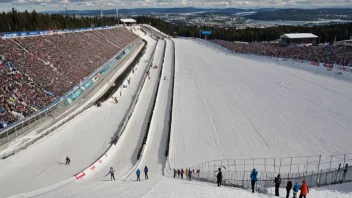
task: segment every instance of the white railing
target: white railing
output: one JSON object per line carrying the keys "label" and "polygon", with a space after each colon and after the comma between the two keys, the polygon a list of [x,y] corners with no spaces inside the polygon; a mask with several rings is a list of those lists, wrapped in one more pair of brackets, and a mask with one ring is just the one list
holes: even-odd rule
{"label": "white railing", "polygon": [[282,180],[282,186],[285,186],[289,178],[293,181],[302,182],[302,180],[306,180],[309,186],[321,186],[339,182],[352,181],[352,173],[347,171],[346,166],[352,165],[352,153],[347,154],[342,154],[327,156],[320,155],[296,157],[278,158],[243,159],[228,159],[205,161],[190,168],[196,171],[200,170],[200,174],[194,173],[193,175],[194,179],[209,182],[216,182],[216,176],[218,168],[221,168],[223,173],[223,184],[231,186],[235,186],[243,188],[250,188],[250,173],[255,168],[258,172],[258,181],[256,185],[258,190],[275,186],[273,181],[277,174],[281,174]]}

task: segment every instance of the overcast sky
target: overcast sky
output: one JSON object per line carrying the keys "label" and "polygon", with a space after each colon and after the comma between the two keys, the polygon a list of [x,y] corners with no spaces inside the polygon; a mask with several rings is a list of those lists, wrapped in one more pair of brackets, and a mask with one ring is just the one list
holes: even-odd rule
{"label": "overcast sky", "polygon": [[222,8],[226,7],[247,8],[272,7],[295,7],[302,8],[325,7],[347,7],[352,8],[352,0],[97,0],[99,1],[91,0],[0,0],[0,11],[8,11],[13,7],[19,10],[23,10],[26,9],[30,11],[34,9],[38,11],[49,10],[64,10],[65,4],[68,9],[75,9],[79,10],[86,9],[100,9],[100,4],[102,4],[104,9],[133,8],[158,7],[217,7]]}

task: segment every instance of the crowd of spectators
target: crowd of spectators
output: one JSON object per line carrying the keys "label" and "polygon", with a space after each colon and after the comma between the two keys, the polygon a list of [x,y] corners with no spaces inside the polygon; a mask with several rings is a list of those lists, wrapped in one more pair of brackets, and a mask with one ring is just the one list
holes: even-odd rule
{"label": "crowd of spectators", "polygon": [[213,42],[222,46],[232,51],[237,53],[248,54],[252,54],[266,56],[295,59],[303,60],[311,62],[316,62],[330,64],[336,64],[344,66],[352,66],[352,48],[347,46],[329,46],[325,45],[319,46],[294,46],[286,47],[276,43],[275,44],[262,42],[244,43],[231,42],[227,41],[219,40],[213,40]]}
{"label": "crowd of spectators", "polygon": [[17,38],[0,40],[0,128],[30,115],[46,106],[71,89],[110,59],[121,50],[134,40],[136,36],[126,28],[120,27],[118,28],[81,32]]}

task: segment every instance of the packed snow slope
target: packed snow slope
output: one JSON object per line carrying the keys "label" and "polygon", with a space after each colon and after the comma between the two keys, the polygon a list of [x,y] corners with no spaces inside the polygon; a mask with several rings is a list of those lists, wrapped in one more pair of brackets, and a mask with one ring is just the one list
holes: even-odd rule
{"label": "packed snow slope", "polygon": [[244,56],[228,53],[213,47],[202,41],[191,39],[175,39],[176,51],[176,66],[172,130],[171,134],[170,163],[174,168],[185,168],[207,160],[222,159],[233,159],[300,156],[341,153],[349,153],[352,149],[352,135],[351,131],[352,117],[352,103],[351,78],[344,80],[336,78],[333,73],[307,65],[294,65],[290,63],[276,61],[254,56]]}
{"label": "packed snow slope", "polygon": [[[174,47],[173,43],[169,39],[165,39],[167,44],[166,46],[165,53],[164,62],[162,71],[161,78],[159,85],[158,93],[150,126],[146,144],[144,149],[140,160],[135,168],[142,170],[144,166],[148,166],[148,169],[151,170],[148,175],[153,178],[154,177],[160,177],[164,175],[165,161],[166,163],[165,151],[167,144],[169,125],[168,123],[170,118],[171,101],[172,81],[172,76],[174,61]],[[133,168],[132,172],[133,174],[127,179],[132,180],[136,180],[135,171]]]}
{"label": "packed snow slope", "polygon": [[[115,197],[118,195],[122,195],[130,197],[133,196],[139,197],[153,188],[154,185],[160,181],[161,177],[153,177],[157,175],[162,175],[162,167],[156,168],[163,165],[165,161],[164,151],[166,146],[167,138],[161,143],[160,139],[157,135],[157,141],[151,142],[156,145],[164,145],[159,147],[151,146],[158,155],[156,156],[164,158],[159,160],[154,158],[154,152],[143,155],[146,159],[152,159],[149,164],[141,164],[137,159],[137,155],[142,144],[146,131],[149,119],[153,109],[153,103],[155,99],[157,87],[159,86],[159,90],[164,90],[157,95],[157,100],[163,108],[166,104],[163,98],[167,98],[168,90],[168,85],[171,77],[167,76],[168,80],[162,80],[161,83],[166,85],[166,89],[160,88],[162,85],[158,83],[160,74],[167,75],[162,69],[161,65],[164,58],[164,51],[166,43],[164,40],[158,40],[152,65],[158,65],[157,69],[153,67],[149,69],[150,73],[150,78],[145,81],[137,103],[134,110],[124,131],[116,145],[114,145],[110,148],[114,150],[113,155],[106,159],[102,166],[94,170],[94,174],[87,176],[83,179],[52,192],[41,195],[44,197],[55,197],[59,196],[72,197],[76,197],[78,194],[83,197]],[[136,164],[141,169],[142,175],[144,165],[150,166],[150,180],[143,184],[140,192],[131,193],[127,188],[136,188],[139,184],[131,184],[130,182],[135,179]],[[116,170],[115,175],[117,181],[109,182],[105,182],[111,180],[110,176],[103,177],[108,173],[110,166]],[[157,119],[151,121],[151,131],[147,134],[151,135],[156,131],[154,122],[160,121]],[[159,113],[165,115],[165,109],[157,107],[153,110],[156,115]],[[155,45],[155,40],[145,37],[149,45]],[[163,123],[159,123],[160,130],[163,134]],[[138,68],[137,72],[145,73],[143,68]],[[124,185],[120,188],[116,188],[117,185]],[[166,71],[171,74],[170,69]],[[103,190],[105,194],[100,194]]]}
{"label": "packed snow slope", "polygon": [[[117,95],[118,104],[114,104],[111,99],[105,102],[102,107],[91,107],[55,131],[19,153],[4,160],[0,160],[0,197],[5,197],[21,193],[37,190],[57,183],[66,180],[86,168],[106,151],[110,144],[110,139],[117,130],[131,102],[131,98],[136,91],[142,75],[136,75],[131,73],[128,78],[131,78],[131,84],[124,82],[127,88],[117,90],[118,94],[121,90],[122,95]],[[140,64],[144,64],[145,68],[147,63],[142,61],[150,59],[153,48],[151,44]],[[71,160],[70,166],[65,166],[65,159],[68,155]],[[128,64],[134,59],[131,59],[124,64]]]}

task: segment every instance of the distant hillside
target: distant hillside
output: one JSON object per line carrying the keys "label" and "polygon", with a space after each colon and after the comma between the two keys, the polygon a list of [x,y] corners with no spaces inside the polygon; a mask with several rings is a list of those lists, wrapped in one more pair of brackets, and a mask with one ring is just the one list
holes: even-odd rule
{"label": "distant hillside", "polygon": [[[219,8],[199,8],[189,7],[186,7],[182,8],[146,8],[124,9],[118,9],[118,13],[121,14],[127,14],[132,15],[134,14],[139,15],[157,13],[165,14],[168,13],[172,14],[189,13],[197,13],[201,12],[210,13],[231,14],[235,14],[240,12],[244,12],[255,11],[254,9],[247,9],[227,8],[223,9]],[[68,10],[68,14],[70,15],[74,14],[91,16],[100,15],[100,10]],[[108,10],[103,10],[103,14],[106,15],[112,15],[116,14],[116,10],[115,9],[112,9]],[[65,14],[65,11],[61,10],[63,11],[48,11],[44,13],[52,14],[56,13],[61,14]]]}
{"label": "distant hillside", "polygon": [[173,14],[182,13],[189,13],[206,12],[210,12],[223,13],[232,14],[236,13],[241,12],[253,11],[253,9],[247,9],[227,8],[223,9],[219,8],[199,8],[189,7],[185,7],[183,8],[149,8],[129,9],[119,9],[119,13],[131,14],[134,13],[138,14],[145,13],[175,13]]}
{"label": "distant hillside", "polygon": [[288,9],[266,10],[258,10],[258,12],[254,14],[246,16],[246,18],[256,20],[279,20],[302,21],[312,21],[324,19],[331,19],[352,20],[352,9],[344,9],[330,8],[327,8],[323,9]]}

